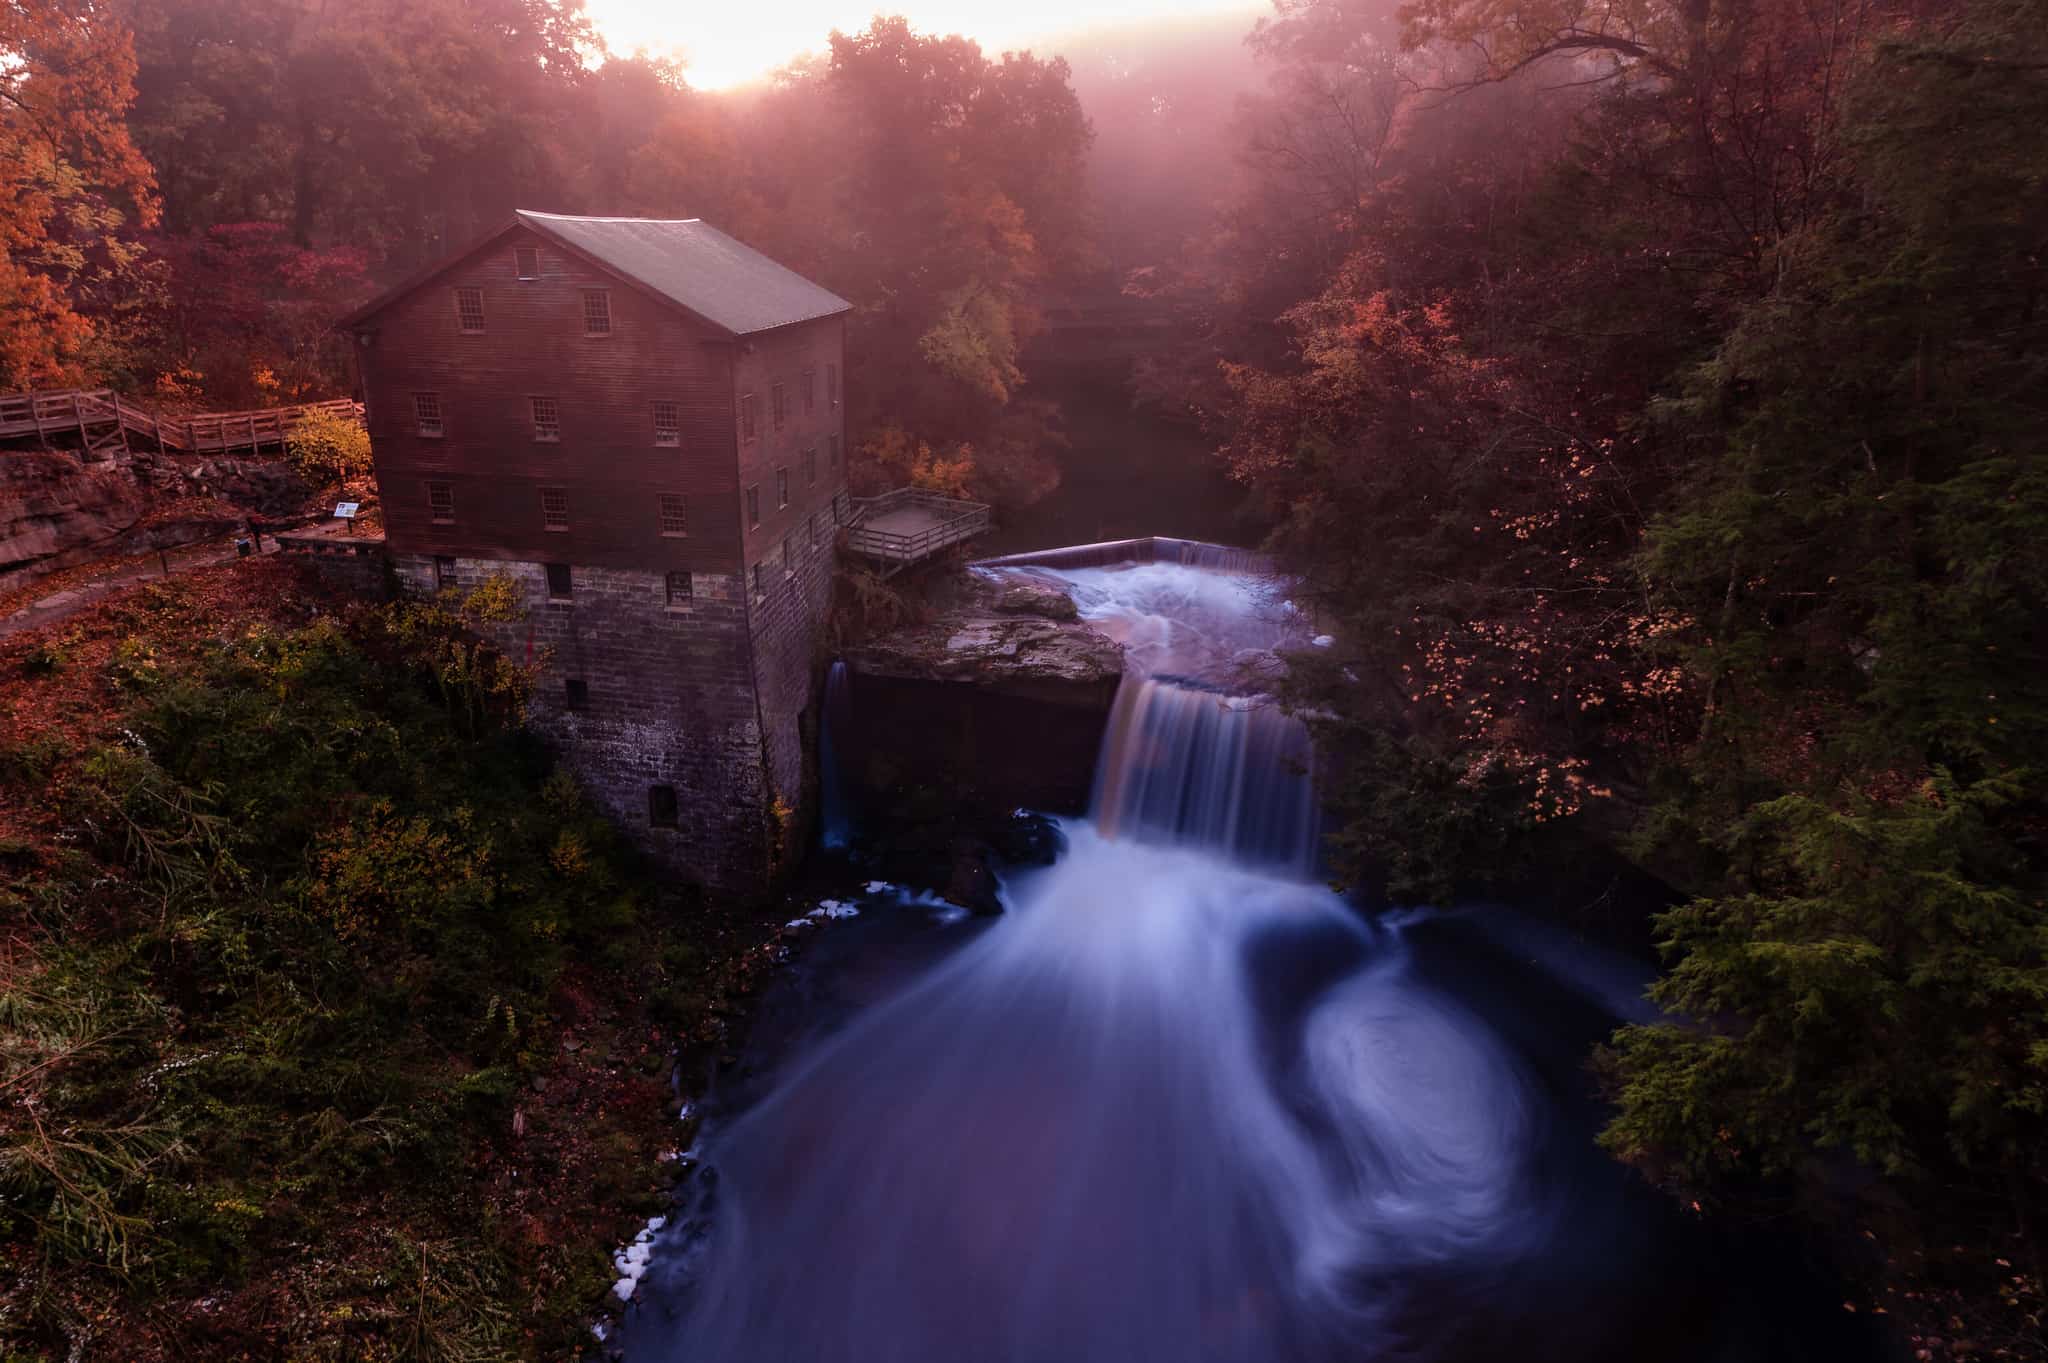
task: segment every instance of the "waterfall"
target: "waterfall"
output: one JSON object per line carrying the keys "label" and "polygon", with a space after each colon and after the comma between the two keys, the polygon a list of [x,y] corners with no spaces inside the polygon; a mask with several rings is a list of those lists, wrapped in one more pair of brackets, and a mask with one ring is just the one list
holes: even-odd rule
{"label": "waterfall", "polygon": [[619,1337],[629,1363],[1341,1363],[1365,1359],[1603,1363],[1795,1355],[1731,1350],[1702,1309],[1714,1269],[1668,1252],[1635,1184],[1595,1150],[1582,1108],[1584,1048],[1610,1025],[1565,990],[1531,994],[1525,964],[1401,922],[1375,922],[1309,879],[1315,836],[1306,733],[1249,684],[1305,631],[1270,583],[1253,574],[1154,561],[1029,568],[1067,581],[1082,614],[1124,641],[1130,666],[1101,752],[1092,818],[1068,821],[1061,859],[1005,883],[1007,909],[941,961],[806,1047],[766,1096],[708,1130],[696,1198],[671,1221]]}
{"label": "waterfall", "polygon": [[821,843],[826,849],[839,849],[848,846],[853,830],[852,812],[835,736],[850,730],[852,715],[851,673],[844,660],[834,660],[827,674],[818,744]]}
{"label": "waterfall", "polygon": [[1129,677],[1118,692],[1097,771],[1091,813],[1100,832],[1107,837],[1182,844],[1219,851],[1238,863],[1306,879],[1315,869],[1317,812],[1310,777],[1310,744],[1303,725],[1262,700],[1162,678]]}

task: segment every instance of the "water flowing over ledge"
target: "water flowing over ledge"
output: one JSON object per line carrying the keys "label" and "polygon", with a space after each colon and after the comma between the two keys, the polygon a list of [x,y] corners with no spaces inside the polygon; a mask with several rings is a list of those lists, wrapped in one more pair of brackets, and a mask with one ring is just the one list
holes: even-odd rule
{"label": "water flowing over ledge", "polygon": [[1095,545],[1063,562],[991,566],[1058,579],[1083,617],[1122,644],[1128,667],[1098,763],[1092,817],[1064,821],[1065,848],[1054,864],[1006,880],[1004,917],[961,933],[952,952],[803,1048],[768,1093],[707,1131],[696,1198],[663,1230],[619,1342],[632,1363],[1348,1363],[1362,1359],[1611,1363],[1651,1356],[1686,1363],[1748,1358],[1741,1316],[1719,1316],[1727,1292],[1672,1209],[1593,1150],[1582,1069],[1585,1043],[1610,1024],[1584,988],[1489,942],[1476,917],[1370,918],[1311,880],[1316,816],[1306,732],[1258,694],[1258,682],[1307,631],[1273,582],[1254,572],[1156,557],[1103,561]]}

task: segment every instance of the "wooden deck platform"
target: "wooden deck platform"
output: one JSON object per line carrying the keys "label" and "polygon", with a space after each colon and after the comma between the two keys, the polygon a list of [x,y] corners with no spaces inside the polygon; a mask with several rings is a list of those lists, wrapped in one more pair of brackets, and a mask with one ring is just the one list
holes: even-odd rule
{"label": "wooden deck platform", "polygon": [[948,548],[965,542],[986,531],[993,520],[989,505],[945,497],[918,489],[904,488],[872,498],[853,498],[850,516],[846,520],[848,549],[879,564],[885,579]]}

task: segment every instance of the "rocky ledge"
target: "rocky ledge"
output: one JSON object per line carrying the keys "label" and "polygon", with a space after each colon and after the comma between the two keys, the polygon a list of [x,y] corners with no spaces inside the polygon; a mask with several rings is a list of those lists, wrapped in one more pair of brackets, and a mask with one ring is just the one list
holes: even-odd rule
{"label": "rocky ledge", "polygon": [[1016,574],[992,580],[975,574],[956,601],[923,623],[903,627],[847,651],[845,659],[857,675],[968,684],[1015,696],[1107,708],[1123,672],[1122,647],[1079,618],[1073,602],[1055,582]]}

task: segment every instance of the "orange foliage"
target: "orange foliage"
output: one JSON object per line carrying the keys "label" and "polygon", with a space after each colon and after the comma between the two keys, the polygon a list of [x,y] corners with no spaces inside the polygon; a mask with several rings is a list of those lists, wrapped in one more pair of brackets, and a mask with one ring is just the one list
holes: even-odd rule
{"label": "orange foliage", "polygon": [[94,334],[93,324],[76,311],[66,285],[97,256],[127,256],[116,233],[129,222],[147,227],[156,219],[153,176],[121,120],[134,96],[135,59],[130,35],[99,9],[35,0],[0,6],[0,320],[0,389],[79,382],[84,378],[82,353]]}

